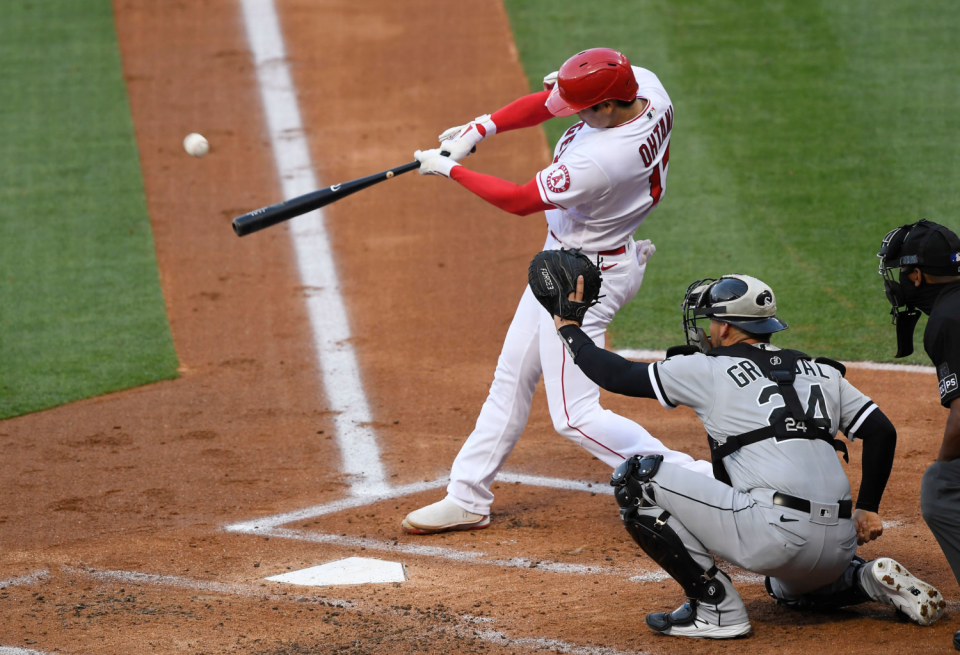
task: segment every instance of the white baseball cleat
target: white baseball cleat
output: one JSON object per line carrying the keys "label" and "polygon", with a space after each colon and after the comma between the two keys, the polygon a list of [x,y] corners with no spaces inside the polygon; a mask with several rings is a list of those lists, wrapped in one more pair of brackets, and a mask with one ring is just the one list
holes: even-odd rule
{"label": "white baseball cleat", "polygon": [[723,626],[711,623],[698,616],[696,611],[689,602],[670,613],[656,613],[648,614],[645,620],[648,627],[664,635],[697,638],[721,639],[736,638],[749,634],[752,629],[749,621]]}
{"label": "white baseball cleat", "polygon": [[446,498],[440,501],[409,513],[401,524],[402,530],[408,534],[432,534],[453,531],[475,530],[487,528],[490,523],[489,516],[471,513],[461,508]]}
{"label": "white baseball cleat", "polygon": [[891,605],[902,612],[913,621],[923,626],[930,625],[942,616],[946,608],[946,604],[938,590],[914,576],[900,564],[893,559],[884,557],[878,559],[871,563],[869,571],[865,571],[864,574],[871,575],[880,587],[881,593],[877,600],[885,604]]}

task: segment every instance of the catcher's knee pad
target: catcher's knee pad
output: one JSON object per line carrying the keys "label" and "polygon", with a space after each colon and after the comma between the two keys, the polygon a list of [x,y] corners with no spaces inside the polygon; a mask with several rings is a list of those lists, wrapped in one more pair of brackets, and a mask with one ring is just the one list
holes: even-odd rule
{"label": "catcher's knee pad", "polygon": [[646,456],[642,458],[635,455],[626,460],[617,467],[612,475],[610,483],[614,488],[614,495],[621,508],[640,507],[643,501],[643,486],[654,477],[663,459],[663,455]]}
{"label": "catcher's knee pad", "polygon": [[624,508],[621,512],[625,528],[640,548],[680,584],[688,598],[712,604],[719,604],[725,596],[725,589],[722,583],[715,579],[719,571],[714,565],[707,571],[697,563],[690,554],[679,535],[666,523],[670,513],[664,511],[657,517],[639,513],[635,508]]}

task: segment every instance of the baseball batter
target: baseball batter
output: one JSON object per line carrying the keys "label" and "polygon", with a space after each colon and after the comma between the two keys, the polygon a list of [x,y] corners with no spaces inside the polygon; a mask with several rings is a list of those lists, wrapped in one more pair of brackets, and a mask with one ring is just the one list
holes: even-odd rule
{"label": "baseball batter", "polygon": [[[717,480],[699,475],[654,456],[630,458],[615,470],[611,481],[625,527],[637,544],[682,586],[689,602],[672,612],[647,615],[647,626],[666,635],[724,638],[746,635],[751,629],[744,603],[726,574],[716,568],[714,554],[742,568],[765,575],[768,593],[782,604],[798,609],[839,607],[873,600],[893,606],[923,626],[941,617],[946,606],[937,590],[912,576],[902,565],[887,557],[867,562],[856,556],[857,545],[881,536],[883,528],[877,511],[893,462],[897,431],[871,400],[845,380],[841,363],[770,345],[770,335],[788,328],[777,316],[774,291],[756,278],[731,274],[717,280],[700,280],[689,286],[683,304],[687,346],[671,349],[665,361],[649,364],[631,362],[600,348],[572,321],[555,318],[560,335],[579,367],[605,390],[658,400],[667,410],[682,404],[693,408],[708,432]],[[853,512],[849,484],[835,451],[847,450],[835,437],[838,431],[863,442],[863,477],[856,508]],[[709,335],[696,321],[710,319]]]}
{"label": "baseball batter", "polygon": [[[661,199],[666,187],[674,111],[667,92],[653,72],[630,65],[625,55],[600,47],[577,54],[544,81],[548,90],[521,98],[502,109],[441,134],[441,148],[415,153],[422,174],[447,176],[497,207],[521,216],[545,210],[547,222],[546,249],[579,248],[591,258],[602,257],[604,299],[586,314],[584,330],[599,346],[604,343],[605,328],[619,308],[631,300],[641,285],[647,260],[654,250],[649,241],[634,242],[632,235]],[[600,407],[598,387],[576,368],[555,336],[552,318],[526,288],[503,345],[491,389],[473,430],[454,462],[446,499],[408,514],[402,525],[406,533],[421,534],[488,527],[492,500],[491,483],[516,444],[526,424],[536,383],[543,376],[554,429],[613,468],[634,454],[661,454],[666,462],[709,475],[710,464],[671,450],[640,426]],[[523,186],[471,171],[458,164],[480,141],[497,133],[538,125],[555,116],[568,116],[578,112],[580,121],[568,129],[556,146],[552,163]]]}

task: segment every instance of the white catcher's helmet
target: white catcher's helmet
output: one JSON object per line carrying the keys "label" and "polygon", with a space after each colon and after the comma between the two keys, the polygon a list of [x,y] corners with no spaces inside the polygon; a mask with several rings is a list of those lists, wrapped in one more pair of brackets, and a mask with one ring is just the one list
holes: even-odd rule
{"label": "white catcher's helmet", "polygon": [[682,304],[684,333],[688,344],[695,345],[705,352],[710,349],[705,330],[697,326],[697,320],[705,318],[730,324],[752,334],[769,334],[787,329],[788,325],[776,316],[776,299],[771,288],[762,281],[750,276],[739,274],[730,274],[717,279],[709,278],[698,280],[689,286]]}

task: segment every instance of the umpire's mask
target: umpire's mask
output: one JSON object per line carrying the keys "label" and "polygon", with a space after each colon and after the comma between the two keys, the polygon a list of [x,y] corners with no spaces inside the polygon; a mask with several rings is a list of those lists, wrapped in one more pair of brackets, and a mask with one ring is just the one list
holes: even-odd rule
{"label": "umpire's mask", "polygon": [[878,255],[880,259],[879,272],[883,278],[886,297],[891,304],[892,323],[896,326],[897,342],[897,358],[908,356],[914,352],[913,339],[914,330],[922,312],[929,314],[941,289],[921,279],[919,288],[906,276],[916,268],[929,275],[946,276],[960,276],[960,240],[955,233],[943,226],[924,219],[916,223],[901,226],[891,231],[884,237]]}
{"label": "umpire's mask", "polygon": [[717,279],[709,278],[698,280],[688,287],[681,307],[683,311],[683,325],[687,344],[696,346],[703,352],[708,352],[711,347],[705,330],[696,322],[705,318],[727,323],[751,334],[761,335],[774,333],[787,329],[788,324],[776,317],[776,300],[771,288],[758,279],[743,274],[730,274]]}

